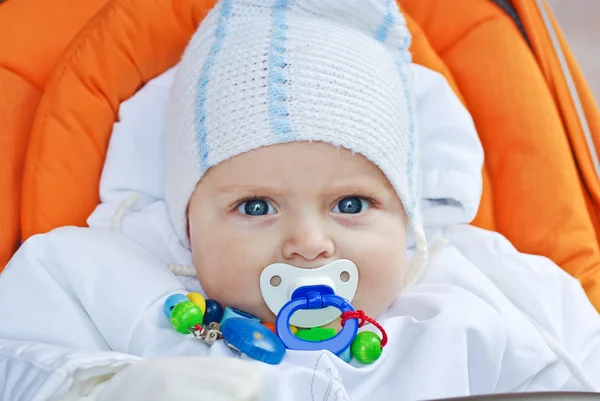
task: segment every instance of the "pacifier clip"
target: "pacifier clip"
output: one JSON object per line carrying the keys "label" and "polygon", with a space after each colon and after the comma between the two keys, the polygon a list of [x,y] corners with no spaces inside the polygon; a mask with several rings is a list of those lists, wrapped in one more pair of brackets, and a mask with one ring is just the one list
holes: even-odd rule
{"label": "pacifier clip", "polygon": [[[300,287],[295,291],[288,302],[278,312],[274,331],[256,317],[230,307],[223,308],[216,300],[206,299],[199,293],[173,294],[165,300],[164,311],[174,329],[183,334],[190,334],[210,345],[223,338],[229,347],[254,359],[273,365],[281,363],[287,350],[328,350],[348,363],[354,358],[359,362],[365,364],[373,363],[380,357],[388,339],[386,332],[380,324],[360,310],[355,310],[347,300],[335,294],[330,287],[322,285]],[[340,310],[342,330],[338,333],[321,330],[320,339],[310,341],[302,338],[309,338],[311,330],[317,331],[323,328],[297,329],[289,323],[294,313],[301,310],[319,310],[328,307],[334,307]],[[382,333],[382,338],[372,331],[357,332],[367,322],[372,324]]]}

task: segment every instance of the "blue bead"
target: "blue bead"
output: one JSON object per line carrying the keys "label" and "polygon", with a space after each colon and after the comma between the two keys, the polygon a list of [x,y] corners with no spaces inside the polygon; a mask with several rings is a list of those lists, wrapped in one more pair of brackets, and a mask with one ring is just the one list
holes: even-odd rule
{"label": "blue bead", "polygon": [[203,324],[206,326],[213,322],[219,323],[221,321],[223,314],[223,309],[221,305],[217,301],[210,299],[206,299],[206,310],[204,316]]}
{"label": "blue bead", "polygon": [[221,328],[222,336],[228,344],[243,353],[254,359],[268,364],[277,365],[283,360],[286,350],[284,345],[277,335],[268,328],[257,321],[252,319],[236,317],[231,317],[225,321]]}
{"label": "blue bead", "polygon": [[178,294],[173,294],[171,295],[165,300],[164,305],[164,312],[166,316],[170,318],[171,312],[176,305],[182,302],[189,301],[189,300],[185,295],[176,293]]}
{"label": "blue bead", "polygon": [[220,324],[223,325],[226,320],[230,318],[243,318],[253,320],[260,322],[260,319],[242,311],[230,307],[226,307],[224,312],[220,321]]}
{"label": "blue bead", "polygon": [[350,363],[353,357],[353,356],[351,352],[351,347],[349,347],[342,351],[342,353],[338,354],[338,357],[347,363]]}

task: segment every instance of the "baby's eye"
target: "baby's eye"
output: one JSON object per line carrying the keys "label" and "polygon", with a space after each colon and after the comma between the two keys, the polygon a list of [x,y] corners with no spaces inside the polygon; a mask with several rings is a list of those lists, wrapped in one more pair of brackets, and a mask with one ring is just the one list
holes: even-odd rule
{"label": "baby's eye", "polygon": [[370,205],[368,201],[360,197],[346,197],[339,201],[334,207],[332,211],[335,213],[352,214],[357,214],[365,211],[369,209]]}
{"label": "baby's eye", "polygon": [[242,202],[238,207],[237,211],[243,214],[254,216],[261,216],[270,214],[274,214],[276,211],[270,203],[265,200],[261,199],[253,199]]}

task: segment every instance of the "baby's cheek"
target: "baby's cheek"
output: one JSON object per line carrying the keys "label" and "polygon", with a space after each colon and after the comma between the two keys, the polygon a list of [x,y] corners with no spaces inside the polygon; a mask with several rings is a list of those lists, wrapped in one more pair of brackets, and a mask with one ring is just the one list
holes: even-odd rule
{"label": "baby's cheek", "polygon": [[367,267],[361,268],[359,280],[359,289],[357,294],[355,307],[364,309],[366,313],[375,316],[382,314],[393,301],[397,295],[401,286],[405,272],[403,260],[398,258],[393,255],[381,255],[384,257],[372,259]]}
{"label": "baby's cheek", "polygon": [[260,290],[259,281],[261,270],[271,262],[263,260],[266,252],[257,252],[257,247],[244,241],[230,241],[224,248],[213,242],[211,247],[205,247],[197,249],[198,257],[194,257],[198,278],[208,297],[216,300],[225,306],[230,306],[264,318],[268,316],[268,310],[264,304]]}
{"label": "baby's cheek", "polygon": [[204,250],[204,256],[195,258],[196,270],[200,281],[207,295],[216,299],[223,297],[227,297],[228,294],[243,291],[251,279],[247,267],[244,263],[240,263],[240,259],[234,250],[224,250],[221,252],[216,252],[216,248]]}

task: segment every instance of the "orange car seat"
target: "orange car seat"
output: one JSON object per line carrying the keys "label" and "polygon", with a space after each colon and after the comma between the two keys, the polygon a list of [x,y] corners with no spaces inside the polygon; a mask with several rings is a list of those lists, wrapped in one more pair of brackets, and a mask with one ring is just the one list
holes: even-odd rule
{"label": "orange car seat", "polygon": [[0,38],[11,38],[0,41],[0,272],[15,250],[20,242],[20,209],[23,171],[33,118],[49,77],[57,60],[61,56],[68,44],[81,28],[108,0],[89,0],[78,2],[67,0],[56,0],[49,2],[42,2],[38,0],[19,0],[0,3]]}
{"label": "orange car seat", "polygon": [[[524,15],[523,24],[530,46],[511,18],[490,0],[465,0],[450,3],[444,0],[401,0],[401,4],[408,16],[409,27],[414,36],[412,48],[415,62],[444,74],[473,115],[486,152],[483,200],[475,224],[503,233],[522,251],[548,256],[580,280],[593,303],[600,309],[600,253],[594,220],[589,216],[597,203],[593,194],[598,183],[589,174],[589,150],[576,150],[574,143],[580,143],[584,133],[576,131],[577,124],[569,124],[572,107],[559,83],[564,74],[552,61],[556,50],[543,40],[548,30],[534,10],[517,9]],[[61,56],[47,85],[35,115],[24,171],[21,208],[21,235],[23,239],[65,225],[82,225],[98,202],[98,183],[112,128],[120,102],[130,97],[146,82],[176,63],[192,33],[213,4],[213,0],[111,0],[86,25]],[[569,60],[577,85],[586,87],[571,56]],[[586,114],[596,118],[598,111],[588,99],[583,102]],[[597,125],[592,125],[594,139],[598,136]],[[563,37],[554,24],[557,37]],[[582,162],[588,169],[579,171]]]}

